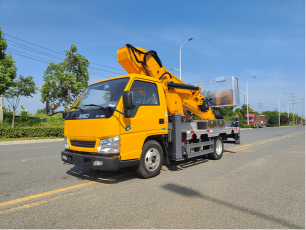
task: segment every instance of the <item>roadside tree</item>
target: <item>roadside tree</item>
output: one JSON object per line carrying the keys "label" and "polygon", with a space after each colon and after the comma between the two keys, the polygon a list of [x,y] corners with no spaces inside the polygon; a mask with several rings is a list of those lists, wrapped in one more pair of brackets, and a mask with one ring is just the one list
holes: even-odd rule
{"label": "roadside tree", "polygon": [[233,109],[235,108],[231,106],[232,107],[221,107],[219,111],[221,115],[222,113],[224,120],[228,122],[229,121],[233,121],[234,119],[234,117],[235,113]]}
{"label": "roadside tree", "polygon": [[37,109],[36,115],[37,114],[46,114],[47,116],[47,112],[46,108],[41,108],[43,109]]}
{"label": "roadside tree", "polygon": [[83,88],[87,87],[89,78],[88,69],[89,63],[87,59],[78,53],[77,53],[77,46],[72,44],[70,50],[66,50],[66,57],[63,62],[57,64],[51,63],[49,65],[44,73],[44,80],[45,82],[41,90],[41,101],[44,102],[48,99],[52,101],[59,100],[59,105],[64,105],[66,111],[67,111],[67,107],[80,92]]}
{"label": "roadside tree", "polygon": [[283,125],[290,123],[289,122],[289,118],[288,117],[284,115],[280,115],[280,124]]}
{"label": "roadside tree", "polygon": [[[244,117],[247,113],[247,105],[245,104],[244,103],[241,107],[241,112]],[[251,108],[249,104],[248,109],[249,114],[254,114],[259,115],[259,113]]]}
{"label": "roadside tree", "polygon": [[7,47],[7,43],[4,38],[2,31],[0,26],[0,95],[3,95],[6,90],[13,84],[13,81],[16,77],[17,68],[11,54],[7,55],[5,51]]}
{"label": "roadside tree", "polygon": [[235,114],[238,114],[239,118],[239,123],[240,127],[243,127],[245,119],[244,118],[243,114],[241,112],[241,108],[236,108],[235,110]]}
{"label": "roadside tree", "polygon": [[7,100],[11,105],[13,109],[12,127],[14,127],[14,121],[17,107],[21,98],[22,97],[33,97],[33,95],[37,92],[38,88],[38,87],[35,86],[35,83],[32,76],[24,77],[21,75],[19,75],[18,79],[14,81],[11,87],[6,91],[4,95]]}
{"label": "roadside tree", "polygon": [[263,111],[262,114],[266,116],[266,120],[268,124],[278,124],[279,122],[279,115],[278,111],[274,110],[276,111]]}

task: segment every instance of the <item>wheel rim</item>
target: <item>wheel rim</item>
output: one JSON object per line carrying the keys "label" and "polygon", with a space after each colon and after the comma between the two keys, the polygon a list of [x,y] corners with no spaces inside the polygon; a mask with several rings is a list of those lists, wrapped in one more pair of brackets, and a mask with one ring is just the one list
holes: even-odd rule
{"label": "wheel rim", "polygon": [[217,139],[216,144],[216,153],[217,155],[221,155],[222,153],[222,143],[220,139]]}
{"label": "wheel rim", "polygon": [[151,148],[146,152],[145,159],[145,166],[148,171],[153,171],[159,166],[160,162],[160,155],[159,151],[155,148]]}

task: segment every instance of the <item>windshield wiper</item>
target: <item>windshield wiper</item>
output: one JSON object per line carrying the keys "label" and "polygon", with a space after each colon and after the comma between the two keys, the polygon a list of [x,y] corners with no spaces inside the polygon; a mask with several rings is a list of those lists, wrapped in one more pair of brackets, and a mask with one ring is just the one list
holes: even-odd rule
{"label": "windshield wiper", "polygon": [[117,111],[119,113],[124,115],[125,114],[121,112],[110,106],[108,106],[104,107],[99,105],[94,104],[90,104],[88,105],[84,105],[87,106],[96,106],[104,110],[109,109],[112,113],[113,111],[111,110]]}
{"label": "windshield wiper", "polygon": [[83,112],[86,112],[86,110],[76,106],[75,107],[71,107],[71,109],[79,109]]}
{"label": "windshield wiper", "polygon": [[104,110],[107,108],[104,107],[99,105],[93,104],[89,104],[84,106],[95,106],[100,108]]}

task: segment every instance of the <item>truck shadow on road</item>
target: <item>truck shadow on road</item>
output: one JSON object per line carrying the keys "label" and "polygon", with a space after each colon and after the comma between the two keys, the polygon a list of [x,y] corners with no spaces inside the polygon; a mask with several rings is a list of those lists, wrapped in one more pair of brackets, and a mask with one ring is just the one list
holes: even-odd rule
{"label": "truck shadow on road", "polygon": [[[79,180],[96,181],[100,183],[116,183],[130,180],[135,179],[140,179],[136,172],[136,170],[134,167],[130,167],[122,168],[117,171],[105,171],[86,168],[79,166],[74,166],[66,172],[69,175],[78,178]],[[183,161],[173,162],[167,166],[163,165],[161,171],[178,171],[183,170],[190,167],[209,162],[207,158],[202,156],[202,157],[195,158]],[[63,177],[62,179],[67,179],[67,177]]]}
{"label": "truck shadow on road", "polygon": [[289,222],[285,220],[250,209],[251,208],[246,208],[217,198],[202,194],[199,192],[193,189],[171,183],[162,186],[163,189],[170,191],[174,193],[188,197],[192,197],[204,199],[204,200],[215,203],[215,204],[225,206],[229,208],[238,210],[238,211],[253,215],[266,220],[280,224],[285,227],[287,228],[294,229],[305,229],[304,227],[298,226]]}
{"label": "truck shadow on road", "polygon": [[200,156],[202,157],[192,158],[187,160],[181,161],[172,161],[170,165],[164,165],[162,169],[164,171],[168,170],[171,171],[180,171],[190,167],[206,163],[208,162],[207,156]]}
{"label": "truck shadow on road", "polygon": [[78,166],[74,166],[69,170],[68,169],[67,174],[74,177],[78,178],[80,180],[92,181],[96,181],[100,183],[110,184],[117,183],[134,179],[138,178],[137,174],[134,167],[128,167],[120,169],[117,171],[107,171],[97,170]]}
{"label": "truck shadow on road", "polygon": [[234,151],[224,150],[223,153],[224,154],[233,153],[237,153]]}

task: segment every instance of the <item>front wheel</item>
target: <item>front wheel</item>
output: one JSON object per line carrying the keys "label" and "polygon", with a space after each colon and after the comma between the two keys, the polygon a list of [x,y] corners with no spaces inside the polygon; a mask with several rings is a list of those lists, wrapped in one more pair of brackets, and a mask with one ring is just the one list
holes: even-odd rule
{"label": "front wheel", "polygon": [[218,160],[221,159],[221,158],[223,154],[223,139],[221,137],[217,137],[214,141],[214,152],[209,154],[209,158],[214,160]]}
{"label": "front wheel", "polygon": [[140,177],[145,178],[147,179],[158,175],[163,164],[163,161],[164,157],[162,148],[158,142],[154,140],[149,140],[151,141],[148,141],[144,144],[139,166],[137,168],[137,172]]}

